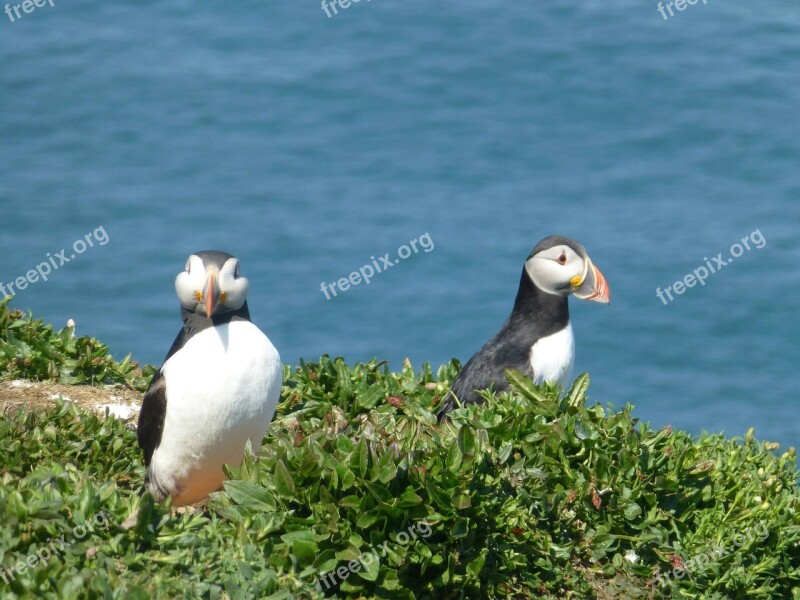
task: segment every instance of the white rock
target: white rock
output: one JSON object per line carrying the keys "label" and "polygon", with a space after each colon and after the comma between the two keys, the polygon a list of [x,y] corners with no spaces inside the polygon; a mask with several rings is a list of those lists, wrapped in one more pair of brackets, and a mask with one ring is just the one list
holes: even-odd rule
{"label": "white rock", "polygon": [[120,419],[127,420],[134,416],[136,413],[135,409],[129,406],[120,404],[106,404],[102,406],[103,411]]}
{"label": "white rock", "polygon": [[8,385],[13,388],[22,388],[27,389],[32,387],[35,385],[33,382],[24,380],[14,380],[10,381]]}

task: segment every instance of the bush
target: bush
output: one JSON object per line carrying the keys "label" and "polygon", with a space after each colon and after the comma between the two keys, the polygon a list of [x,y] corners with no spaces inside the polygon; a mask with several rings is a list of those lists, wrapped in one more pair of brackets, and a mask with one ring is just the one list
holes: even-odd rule
{"label": "bush", "polygon": [[11,310],[8,305],[12,297],[0,300],[0,376],[4,379],[28,379],[36,381],[51,380],[66,384],[123,384],[141,391],[145,390],[153,371],[151,367],[143,373],[137,369],[138,365],[129,355],[120,363],[116,362],[109,353],[108,347],[97,340],[89,337],[75,337],[73,328],[66,327],[56,333],[53,326],[18,310]]}
{"label": "bush", "polygon": [[[17,411],[0,418],[0,570],[0,596],[56,597],[361,598],[800,598],[800,530],[795,449],[780,454],[776,444],[755,441],[751,431],[741,440],[706,434],[696,440],[669,427],[656,431],[632,418],[630,405],[618,411],[587,403],[588,376],[582,374],[564,396],[552,387],[537,387],[519,373],[508,372],[513,391],[452,413],[452,423],[438,427],[432,412],[459,368],[455,361],[433,373],[426,364],[418,374],[407,364],[398,374],[376,361],[349,366],[327,356],[286,371],[282,402],[259,457],[230,472],[231,480],[198,511],[175,514],[138,493],[145,474],[133,431],[117,420],[99,418],[64,403],[34,414]],[[15,567],[62,536],[68,545],[47,561],[21,571]],[[16,323],[14,333],[33,326]]]}

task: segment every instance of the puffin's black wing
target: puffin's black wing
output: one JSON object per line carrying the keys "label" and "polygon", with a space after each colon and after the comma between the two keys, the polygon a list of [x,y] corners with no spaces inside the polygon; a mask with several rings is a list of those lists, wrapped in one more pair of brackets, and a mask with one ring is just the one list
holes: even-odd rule
{"label": "puffin's black wing", "polygon": [[[139,445],[144,450],[145,466],[149,466],[153,454],[160,443],[164,424],[167,400],[166,395],[166,380],[163,375],[163,365],[153,376],[144,397],[142,407],[139,414],[137,429],[137,438]],[[168,359],[183,347],[190,336],[186,334],[186,329],[182,328],[172,345],[164,361],[165,364]]]}
{"label": "puffin's black wing", "polygon": [[532,377],[532,370],[530,362],[530,344],[526,343],[527,336],[509,322],[470,359],[456,378],[450,390],[447,394],[437,414],[439,422],[460,404],[478,403],[482,401],[478,390],[490,388],[497,392],[508,390],[508,384],[505,374],[506,369],[513,368]]}
{"label": "puffin's black wing", "polygon": [[154,374],[144,398],[138,421],[137,434],[138,443],[144,452],[145,466],[149,466],[154,452],[161,440],[166,410],[166,382],[160,369]]}

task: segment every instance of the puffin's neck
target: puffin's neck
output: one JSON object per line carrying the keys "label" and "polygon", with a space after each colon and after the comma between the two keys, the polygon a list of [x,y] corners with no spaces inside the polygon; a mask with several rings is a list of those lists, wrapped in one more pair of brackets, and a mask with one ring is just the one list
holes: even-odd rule
{"label": "puffin's neck", "polygon": [[219,325],[228,323],[234,320],[243,320],[250,321],[249,309],[246,300],[242,307],[234,311],[230,311],[219,315],[213,315],[211,320],[204,316],[200,315],[181,306],[181,315],[186,333],[191,336],[210,327],[215,327]]}
{"label": "puffin's neck", "polygon": [[524,267],[523,268],[519,288],[511,315],[511,319],[522,318],[528,320],[532,318],[542,324],[551,324],[556,332],[569,323],[569,314],[568,297],[548,293],[536,287]]}

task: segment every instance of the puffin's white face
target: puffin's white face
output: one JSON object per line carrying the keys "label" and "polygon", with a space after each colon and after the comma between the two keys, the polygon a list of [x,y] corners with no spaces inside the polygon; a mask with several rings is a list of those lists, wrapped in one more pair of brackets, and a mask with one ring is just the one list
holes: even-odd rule
{"label": "puffin's white face", "polygon": [[550,294],[565,296],[574,294],[577,298],[608,303],[609,299],[608,287],[604,278],[600,272],[592,263],[588,256],[582,255],[571,247],[565,244],[559,244],[543,250],[530,257],[525,264],[526,272],[536,287]]}
{"label": "puffin's white face", "polygon": [[202,257],[195,253],[189,257],[184,271],[177,276],[175,282],[175,289],[182,306],[188,310],[207,317],[239,309],[244,305],[249,285],[248,279],[239,275],[239,259],[220,253],[211,253],[201,252]]}

